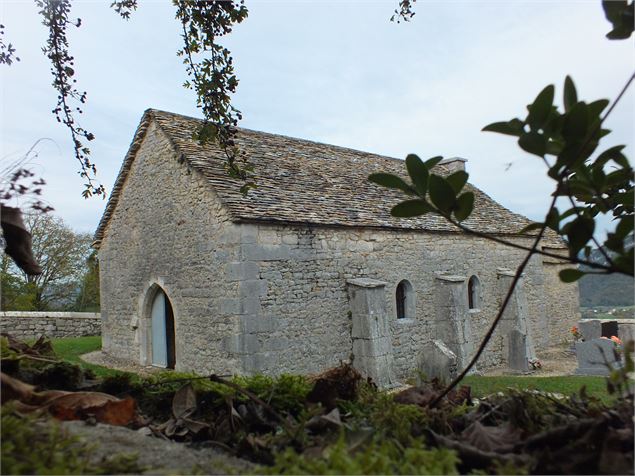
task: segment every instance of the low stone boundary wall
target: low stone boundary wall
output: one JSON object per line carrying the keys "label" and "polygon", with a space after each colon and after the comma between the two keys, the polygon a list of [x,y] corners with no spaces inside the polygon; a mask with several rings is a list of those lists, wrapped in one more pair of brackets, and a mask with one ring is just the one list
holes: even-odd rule
{"label": "low stone boundary wall", "polygon": [[19,339],[31,339],[36,338],[43,334],[51,338],[88,336],[101,334],[101,320],[100,313],[74,312],[42,312],[9,311],[0,313],[0,332],[6,332]]}

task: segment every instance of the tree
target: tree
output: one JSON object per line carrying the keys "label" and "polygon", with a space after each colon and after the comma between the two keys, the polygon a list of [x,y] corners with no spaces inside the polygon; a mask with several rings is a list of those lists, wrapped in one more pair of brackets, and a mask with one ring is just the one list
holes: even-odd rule
{"label": "tree", "polygon": [[[231,94],[235,92],[238,82],[233,67],[233,60],[229,50],[219,44],[219,38],[230,33],[235,25],[242,22],[249,14],[243,0],[172,0],[176,10],[176,18],[182,25],[183,46],[176,53],[183,58],[189,80],[184,83],[184,87],[194,89],[197,96],[197,104],[203,113],[205,120],[197,133],[200,142],[215,141],[225,151],[227,173],[245,181],[242,189],[244,193],[255,186],[251,173],[252,169],[234,143],[235,128],[242,115],[231,103]],[[86,144],[95,139],[95,135],[81,126],[77,119],[87,98],[87,92],[77,89],[74,58],[70,52],[67,31],[69,27],[79,28],[82,23],[80,18],[71,19],[72,0],[35,0],[43,24],[48,30],[48,38],[42,50],[51,62],[52,85],[58,94],[57,103],[52,111],[58,121],[64,125],[70,133],[76,159],[80,166],[80,176],[86,180],[83,196],[105,196],[105,188],[94,178],[97,170],[90,157],[90,149]],[[4,41],[4,26],[0,24],[0,63],[10,65],[19,58],[13,45]],[[126,21],[137,8],[137,0],[115,0],[109,6]]]}
{"label": "tree", "polygon": [[10,268],[13,264],[8,255],[3,253],[0,265],[0,275],[1,303],[0,310],[5,311],[11,310],[18,311],[34,310],[35,306],[35,289],[33,285],[30,285],[18,276],[10,272]]}
{"label": "tree", "polygon": [[86,259],[90,252],[91,236],[87,234],[77,234],[60,219],[49,214],[26,215],[25,222],[27,229],[31,234],[33,242],[33,255],[42,268],[42,273],[38,275],[28,275],[8,262],[7,256],[3,256],[2,267],[2,282],[8,286],[3,288],[3,310],[47,310],[53,307],[60,308],[74,302],[79,286],[79,281],[84,272]]}
{"label": "tree", "polygon": [[73,307],[75,311],[88,312],[99,312],[100,308],[99,270],[99,265],[97,252],[93,251],[86,260],[86,269],[80,281],[80,288]]}

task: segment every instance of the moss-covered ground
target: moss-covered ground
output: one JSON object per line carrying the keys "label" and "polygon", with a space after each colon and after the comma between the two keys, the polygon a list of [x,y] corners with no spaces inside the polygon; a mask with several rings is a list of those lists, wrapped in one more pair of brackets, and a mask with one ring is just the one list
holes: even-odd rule
{"label": "moss-covered ground", "polygon": [[[297,375],[237,377],[199,376],[171,371],[143,376],[110,370],[81,361],[80,355],[100,349],[101,343],[98,337],[53,340],[52,348],[46,343],[33,344],[44,353],[35,353],[3,338],[3,371],[43,391],[50,389],[86,392],[86,388],[121,398],[134,397],[140,417],[129,421],[128,427],[149,430],[174,442],[223,448],[232,454],[259,466],[252,469],[261,474],[535,474],[628,473],[633,465],[632,394],[618,399],[616,389],[624,392],[627,372],[632,372],[632,359],[625,371],[611,376],[612,398],[605,389],[608,381],[599,377],[492,377],[470,376],[462,383],[469,386],[452,392],[436,406],[431,404],[443,387],[433,381],[395,394],[379,391],[347,364],[331,370],[314,379]],[[3,405],[2,418],[2,474],[140,473],[137,460],[117,458],[95,467],[85,456],[91,450],[60,430],[50,418],[46,421],[46,407],[31,419]],[[35,402],[16,391],[20,404]],[[557,393],[574,398],[556,398],[550,393]],[[474,405],[469,393],[480,401]]]}
{"label": "moss-covered ground", "polygon": [[[530,389],[563,394],[567,396],[578,393],[582,387],[586,387],[587,393],[604,401],[608,401],[610,397],[607,392],[604,377],[583,376],[536,377],[526,376],[521,377],[509,376],[486,377],[482,376],[468,376],[463,383],[472,387],[472,396],[479,397],[511,388],[522,390]],[[56,353],[62,359],[79,364],[83,367],[91,370],[98,376],[103,377],[121,374],[122,372],[87,363],[80,359],[80,355],[101,349],[101,338],[97,336],[57,339],[52,340],[53,346]]]}

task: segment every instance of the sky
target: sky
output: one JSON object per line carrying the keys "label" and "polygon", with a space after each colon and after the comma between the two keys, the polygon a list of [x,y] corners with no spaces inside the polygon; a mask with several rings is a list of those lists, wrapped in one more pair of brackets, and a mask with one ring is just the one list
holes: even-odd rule
{"label": "sky", "polygon": [[[465,158],[471,182],[508,208],[538,221],[544,216],[553,187],[540,160],[521,151],[512,137],[480,131],[486,124],[525,115],[525,108],[545,85],[554,83],[560,104],[565,75],[573,76],[580,100],[614,99],[635,69],[632,41],[608,41],[604,35],[612,28],[604,17],[600,1],[417,1],[414,20],[399,24],[388,21],[399,0],[363,1],[246,0],[250,16],[222,41],[233,53],[239,85],[232,103],[243,112],[242,127],[327,143],[400,158],[414,152],[424,158],[438,155]],[[144,109],[152,108],[200,117],[193,92],[181,87],[187,76],[181,60],[175,54],[182,41],[171,1],[139,1],[139,8],[127,22],[109,8],[110,0],[98,1],[75,1],[70,16],[82,18],[81,28],[69,27],[70,49],[75,58],[77,88],[89,94],[79,123],[97,137],[89,144],[100,182],[110,191]],[[30,167],[47,181],[43,198],[74,230],[93,233],[107,203],[100,198],[82,199],[83,181],[79,176],[69,132],[50,113],[56,103],[49,63],[41,51],[47,37],[33,1],[0,0],[0,23],[5,25],[5,42],[12,42],[21,61],[10,66],[0,65],[2,100],[0,108],[1,166],[24,155],[39,138]],[[631,88],[609,118],[607,125],[612,131],[601,147],[626,144],[626,155],[632,157],[635,96]]]}

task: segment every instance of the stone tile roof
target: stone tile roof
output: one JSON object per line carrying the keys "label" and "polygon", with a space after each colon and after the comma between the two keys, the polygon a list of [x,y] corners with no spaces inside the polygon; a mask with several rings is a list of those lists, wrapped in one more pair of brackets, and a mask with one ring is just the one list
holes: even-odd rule
{"label": "stone tile roof", "polygon": [[[240,193],[241,180],[229,178],[225,171],[223,151],[210,144],[202,147],[191,135],[201,120],[172,113],[149,109],[145,112],[115,183],[105,211],[95,235],[95,247],[99,245],[129,170],[149,124],[154,121],[169,137],[179,157],[203,175],[214,189],[235,221],[258,221],[336,226],[372,227],[442,232],[461,232],[441,217],[433,214],[407,219],[394,218],[390,214],[390,209],[405,198],[402,193],[381,187],[367,181],[369,174],[377,172],[387,172],[405,176],[405,164],[401,160],[346,148],[278,135],[239,128],[236,141],[250,163],[254,164],[258,187],[245,196]],[[512,212],[496,202],[474,186],[467,184],[467,189],[474,192],[476,197],[474,211],[465,224],[476,231],[495,234],[514,235],[530,222],[526,217]],[[552,246],[561,246],[559,239],[552,235],[550,241]],[[437,165],[438,174],[449,173],[445,166]]]}

